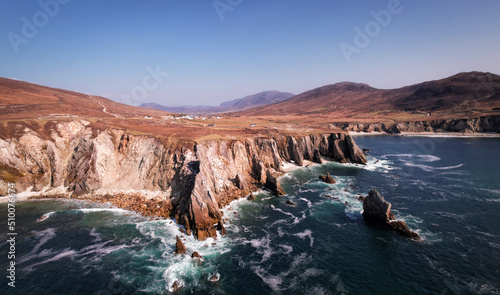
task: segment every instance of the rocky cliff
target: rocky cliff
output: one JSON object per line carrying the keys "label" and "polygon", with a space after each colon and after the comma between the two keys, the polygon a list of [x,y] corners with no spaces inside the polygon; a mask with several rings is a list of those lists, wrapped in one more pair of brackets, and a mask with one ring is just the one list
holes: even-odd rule
{"label": "rocky cliff", "polygon": [[378,191],[372,189],[367,197],[363,200],[363,215],[366,221],[390,230],[394,231],[399,234],[417,241],[421,240],[420,236],[417,233],[410,230],[404,221],[399,220],[395,220],[395,215],[391,211],[392,205],[383,198]]}
{"label": "rocky cliff", "polygon": [[500,116],[486,116],[482,117],[463,119],[458,119],[419,121],[409,121],[385,124],[383,123],[335,123],[335,125],[346,131],[363,132],[386,132],[390,134],[398,134],[402,132],[451,132],[470,133],[493,132],[500,133]]}
{"label": "rocky cliff", "polygon": [[[320,162],[322,156],[341,162],[366,163],[366,158],[348,134],[314,134],[306,136],[291,136],[279,134],[268,137],[254,137],[238,140],[221,139],[200,142],[131,134],[119,129],[96,130],[85,120],[70,121],[48,121],[42,129],[37,131],[25,124],[15,126],[17,131],[8,136],[1,135],[0,142],[2,177],[0,181],[0,193],[6,193],[8,181],[16,183],[17,190],[37,192],[41,195],[56,195],[65,197],[95,199],[100,197],[104,200],[114,199],[119,206],[144,209],[143,211],[164,212],[186,228],[187,234],[194,234],[200,241],[217,234],[215,225],[222,220],[221,207],[263,186],[270,171],[274,175],[283,173],[282,165],[284,161],[302,165],[305,160]],[[125,206],[122,198],[128,194],[139,194],[143,203],[132,206]]]}

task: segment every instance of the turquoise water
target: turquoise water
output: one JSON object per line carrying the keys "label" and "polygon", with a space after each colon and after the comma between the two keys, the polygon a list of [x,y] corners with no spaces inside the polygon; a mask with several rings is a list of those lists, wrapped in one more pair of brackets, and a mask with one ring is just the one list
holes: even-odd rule
{"label": "turquoise water", "polygon": [[[126,211],[95,204],[52,201],[17,203],[16,288],[7,287],[6,270],[1,279],[0,294],[165,294],[175,280],[185,284],[180,294],[494,294],[500,294],[500,139],[433,138],[376,136],[355,138],[359,146],[369,148],[369,164],[365,166],[330,163],[300,168],[281,178],[287,197],[274,197],[263,191],[256,194],[257,201],[238,200],[225,209],[228,235],[202,242],[184,236],[188,251],[197,251],[205,258],[201,261],[173,254],[178,227],[172,221],[152,221]],[[362,205],[355,197],[367,194],[371,188],[377,189],[393,206],[393,212],[423,237],[423,242],[415,242],[365,223],[361,215]],[[5,229],[0,239],[0,264],[5,270],[8,263]],[[338,184],[329,185],[317,180],[318,175],[327,172],[333,175]],[[7,216],[6,204],[0,204],[0,216]],[[208,280],[213,274],[221,277],[217,283]],[[297,206],[286,205],[285,200],[292,200]],[[44,214],[47,219],[36,222]]]}

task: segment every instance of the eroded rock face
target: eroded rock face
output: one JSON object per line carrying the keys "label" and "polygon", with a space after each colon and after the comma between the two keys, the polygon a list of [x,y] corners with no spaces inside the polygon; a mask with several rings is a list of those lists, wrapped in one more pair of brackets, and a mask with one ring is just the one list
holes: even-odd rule
{"label": "eroded rock face", "polygon": [[203,257],[196,251],[194,251],[191,256],[193,258],[197,258],[202,259]]}
{"label": "eroded rock face", "polygon": [[391,211],[391,204],[382,197],[378,191],[372,189],[367,197],[363,201],[363,215],[365,219],[370,222],[388,229],[396,231],[400,235],[410,238],[414,240],[421,240],[420,236],[416,233],[410,230],[404,221],[395,221],[395,215]]}
{"label": "eroded rock face", "polygon": [[335,184],[336,182],[334,178],[333,180],[333,178],[329,173],[328,171],[327,174],[328,175],[321,175],[320,174],[319,179],[329,184]]}
{"label": "eroded rock face", "polygon": [[390,214],[391,204],[384,199],[377,190],[372,189],[369,193],[368,197],[365,198],[363,202],[363,216],[367,219],[372,220],[378,223],[384,223],[389,221]]}
{"label": "eroded rock face", "polygon": [[266,178],[266,182],[264,186],[270,190],[273,194],[280,196],[286,195],[280,184],[275,176],[274,177],[270,171],[271,170],[267,170]]}
{"label": "eroded rock face", "polygon": [[[134,198],[126,202],[113,202],[118,205],[126,203],[127,208],[135,208],[141,212],[158,212],[176,219],[177,223],[184,226],[188,235],[193,234],[200,240],[216,236],[218,230],[215,226],[222,218],[221,207],[260,188],[264,184],[276,183],[276,191],[280,193],[276,177],[283,173],[282,163],[294,161],[299,164],[306,160],[319,162],[323,156],[340,162],[365,163],[364,155],[348,134],[315,134],[307,136],[288,136],[278,134],[272,137],[258,137],[239,140],[217,140],[197,142],[189,141],[168,142],[151,136],[132,135],[118,129],[95,130],[84,119],[70,122],[51,122],[49,135],[41,135],[25,126],[19,137],[11,138],[0,138],[1,168],[8,174],[6,179],[15,181],[17,191],[22,192],[27,190],[36,191],[43,195],[86,196],[90,199],[97,195],[127,193],[131,191],[153,193],[153,197],[146,197],[148,205],[144,207],[142,203],[128,204],[141,198]],[[0,193],[7,194],[7,182],[0,179]],[[153,208],[155,203],[165,208]]]}
{"label": "eroded rock face", "polygon": [[187,251],[185,246],[182,241],[179,237],[180,236],[176,236],[176,245],[175,254],[186,254]]}
{"label": "eroded rock face", "polygon": [[444,119],[421,121],[412,121],[400,122],[392,124],[374,123],[336,123],[335,125],[346,131],[363,132],[385,132],[391,134],[399,134],[402,132],[451,132],[470,133],[493,132],[500,133],[500,116],[496,115],[497,116],[486,116],[474,118],[462,119]]}

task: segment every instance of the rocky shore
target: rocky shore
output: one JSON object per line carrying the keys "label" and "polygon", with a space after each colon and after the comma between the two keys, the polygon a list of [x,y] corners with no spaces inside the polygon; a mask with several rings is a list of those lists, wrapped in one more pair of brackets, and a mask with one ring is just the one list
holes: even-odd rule
{"label": "rocky shore", "polygon": [[463,119],[447,119],[419,121],[410,121],[386,123],[359,123],[341,122],[332,124],[345,131],[354,132],[364,132],[369,133],[381,132],[389,134],[399,134],[407,132],[416,133],[436,133],[449,132],[470,134],[475,133],[486,133],[490,132],[495,133],[500,133],[500,116],[484,116],[482,117]]}
{"label": "rocky shore", "polygon": [[[0,138],[0,150],[3,156],[0,162],[5,175],[0,182],[0,193],[7,192],[7,182],[15,182],[17,191],[37,192],[39,197],[74,198],[110,202],[119,207],[134,210],[145,215],[175,218],[178,224],[184,225],[187,234],[193,234],[199,241],[216,235],[217,226],[223,218],[220,208],[233,200],[243,197],[267,184],[274,188],[273,179],[268,180],[270,175],[274,178],[284,173],[283,161],[302,165],[306,161],[321,162],[322,157],[345,163],[367,163],[364,155],[349,134],[341,133],[298,135],[276,134],[272,136],[229,140],[230,139],[208,140],[199,142],[132,134],[120,129],[95,130],[84,120],[51,123],[51,129],[40,134],[27,127],[9,138]],[[283,193],[276,184],[276,193]]]}

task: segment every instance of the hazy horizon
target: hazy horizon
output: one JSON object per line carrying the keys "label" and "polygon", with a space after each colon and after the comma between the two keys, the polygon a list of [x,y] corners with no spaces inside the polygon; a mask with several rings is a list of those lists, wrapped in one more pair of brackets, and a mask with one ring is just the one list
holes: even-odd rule
{"label": "hazy horizon", "polygon": [[297,94],[325,85],[346,81],[365,83],[377,88],[395,88],[446,77],[466,71],[500,72],[500,62],[494,49],[500,46],[500,38],[495,29],[500,26],[500,20],[495,16],[500,7],[499,1],[468,2],[445,1],[425,3],[410,0],[360,1],[341,2],[321,0],[313,4],[303,1],[290,1],[283,3],[264,1],[227,0],[182,2],[164,1],[104,3],[61,0],[43,0],[32,3],[0,1],[1,65],[0,76],[106,97],[120,102],[136,105],[146,102],[153,102],[165,105],[212,105],[268,90],[275,90]]}

